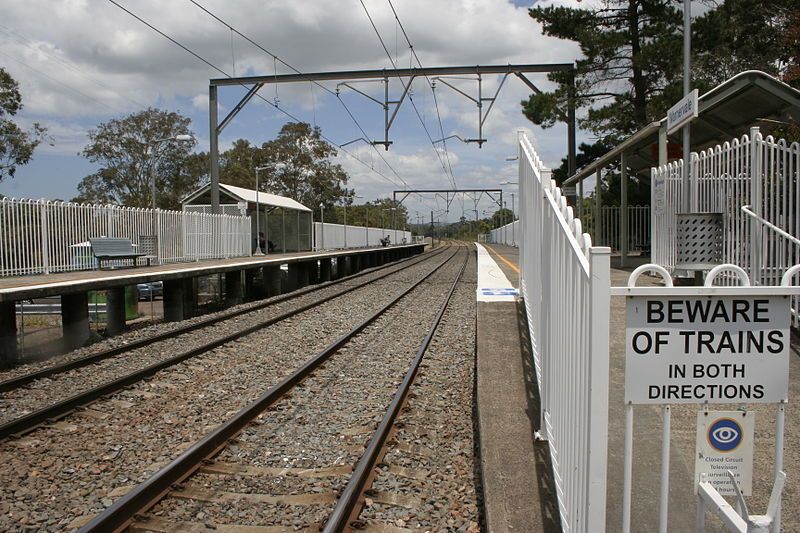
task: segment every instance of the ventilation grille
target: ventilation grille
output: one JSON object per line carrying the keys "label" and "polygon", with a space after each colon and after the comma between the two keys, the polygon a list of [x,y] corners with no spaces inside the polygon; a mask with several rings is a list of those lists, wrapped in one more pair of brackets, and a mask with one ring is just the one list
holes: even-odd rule
{"label": "ventilation grille", "polygon": [[722,263],[723,251],[723,213],[677,213],[677,254],[676,269],[693,270],[708,270]]}

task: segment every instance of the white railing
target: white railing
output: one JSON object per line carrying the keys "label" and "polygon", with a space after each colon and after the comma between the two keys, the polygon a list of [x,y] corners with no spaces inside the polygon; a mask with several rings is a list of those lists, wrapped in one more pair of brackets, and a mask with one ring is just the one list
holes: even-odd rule
{"label": "white railing", "polygon": [[[0,276],[27,275],[93,269],[97,266],[88,239],[101,236],[129,238],[137,250],[154,254],[161,263],[168,263],[250,255],[250,218],[244,217],[158,210],[153,217],[153,210],[109,205],[80,204],[67,202],[25,199],[1,198],[0,203]],[[157,250],[147,250],[155,231]]]}
{"label": "white railing", "polygon": [[607,247],[595,247],[552,179],[550,170],[543,166],[528,139],[524,135],[520,137],[519,171],[521,206],[519,223],[522,234],[520,238],[521,287],[528,319],[534,361],[541,400],[543,437],[548,441],[553,468],[562,528],[565,532],[601,532],[605,529],[608,419],[610,251]]}
{"label": "white railing", "polygon": [[517,221],[510,223],[490,231],[487,242],[491,243],[508,245],[511,246],[517,246],[518,242],[518,237],[521,235],[519,221]]}
{"label": "white railing", "polygon": [[[693,212],[723,212],[723,262],[736,264],[744,267],[755,285],[778,285],[785,269],[800,261],[800,244],[785,235],[795,238],[800,237],[800,144],[762,136],[757,128],[752,128],[750,134],[707,150],[699,154],[692,154],[692,175],[697,176]],[[653,262],[663,266],[671,273],[675,270],[676,254],[676,214],[680,212],[682,188],[682,161],[677,161],[652,170],[653,239],[652,256]],[[795,325],[798,326],[797,315],[800,298],[794,298],[792,306],[795,311]],[[735,284],[736,280],[728,277],[722,283]],[[746,205],[750,213],[743,210]]]}
{"label": "white railing", "polygon": [[380,240],[388,235],[392,244],[411,243],[411,232],[398,229],[377,228],[326,223],[314,222],[314,236],[315,250],[373,247],[381,245]]}
{"label": "white railing", "polygon": [[[583,229],[591,235],[593,244],[600,246],[608,246],[614,251],[621,251],[620,228],[620,214],[621,208],[617,206],[601,206],[598,214],[594,206],[587,206],[582,217]],[[628,206],[628,245],[627,250],[646,250],[650,248],[651,238],[651,211],[650,206]]]}

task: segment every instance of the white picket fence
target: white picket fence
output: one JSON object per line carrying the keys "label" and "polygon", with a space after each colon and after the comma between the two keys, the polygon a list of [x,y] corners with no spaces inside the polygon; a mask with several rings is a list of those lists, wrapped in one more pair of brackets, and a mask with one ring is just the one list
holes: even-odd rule
{"label": "white picket fence", "polygon": [[605,529],[608,418],[610,259],[610,248],[592,246],[590,235],[583,232],[580,220],[575,217],[565,198],[536,154],[529,140],[522,135],[519,148],[519,177],[521,204],[519,226],[521,283],[541,401],[543,435],[548,442],[554,473],[562,529],[566,532],[597,532]]}
{"label": "white picket fence", "polygon": [[[614,251],[621,251],[620,226],[620,218],[621,208],[617,206],[601,206],[598,213],[594,206],[590,206],[585,209],[582,218],[585,231],[591,235],[593,244],[600,246],[608,246]],[[627,250],[633,250],[646,251],[650,249],[651,243],[651,211],[650,206],[627,206],[628,218],[628,245]]]}
{"label": "white picket fence", "polygon": [[[723,212],[723,262],[737,264],[746,269],[753,283],[759,285],[780,285],[782,272],[800,260],[800,144],[763,137],[757,128],[752,128],[750,134],[692,156],[691,172],[698,177],[693,212]],[[673,273],[676,261],[676,215],[681,210],[683,164],[679,161],[652,169],[653,241],[652,260]],[[797,326],[800,298],[794,297],[792,305]],[[722,278],[722,284],[736,284],[735,277]]]}
{"label": "white picket fence", "polygon": [[[100,205],[29,199],[1,198],[0,203],[0,276],[28,275],[93,269],[97,266],[88,241],[92,237],[114,237],[129,238],[137,250],[155,254],[159,262],[168,263],[243,256],[250,256],[250,217],[155,210],[155,219],[152,210],[111,205]],[[158,245],[157,250],[146,250],[154,231]]]}
{"label": "white picket fence", "polygon": [[404,239],[406,243],[411,243],[411,232],[398,229],[377,228],[326,223],[314,222],[314,237],[315,249],[320,250],[371,247],[380,246],[380,240],[388,235],[392,244],[402,244]]}
{"label": "white picket fence", "polygon": [[510,223],[490,231],[486,242],[498,244],[502,244],[512,246],[517,246],[520,234],[520,223],[518,219],[517,221]]}

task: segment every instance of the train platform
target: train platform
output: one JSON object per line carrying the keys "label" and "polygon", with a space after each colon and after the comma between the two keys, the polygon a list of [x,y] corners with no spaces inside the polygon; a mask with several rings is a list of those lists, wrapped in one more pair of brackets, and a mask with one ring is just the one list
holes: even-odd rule
{"label": "train platform", "polygon": [[258,294],[267,297],[292,291],[310,284],[324,282],[423,252],[426,244],[391,245],[386,247],[288,253],[128,268],[82,271],[0,278],[0,368],[14,365],[17,359],[16,301],[60,296],[63,337],[63,344],[66,349],[79,348],[90,336],[88,302],[88,291],[106,290],[106,331],[109,336],[122,332],[126,326],[125,287],[162,280],[164,317],[166,321],[179,321],[194,316],[197,304],[197,279],[203,276],[224,275],[225,305],[235,305]]}
{"label": "train platform", "polygon": [[[509,289],[504,296],[502,288],[518,288],[518,249],[507,246],[482,244],[479,248],[479,270],[482,256],[484,263],[483,287],[480,272],[478,280],[477,403],[486,521],[489,532],[559,531],[557,505],[547,443],[535,440],[540,418],[536,380],[527,335],[524,307]],[[625,298],[612,295],[610,305],[610,370],[606,531],[620,531],[622,527],[624,431]],[[659,518],[659,474],[661,451],[661,410],[659,406],[635,406],[632,503],[632,531],[657,531]],[[670,489],[669,502],[670,514],[669,531],[692,531],[695,527],[695,499],[692,488],[694,484],[696,415],[701,406],[687,404],[671,406]],[[755,412],[757,420],[754,453],[753,495],[746,498],[751,513],[765,513],[774,478],[773,468],[776,415],[773,405],[751,406],[749,412]],[[800,494],[800,451],[791,445],[800,437],[800,411],[788,407],[786,414],[784,469],[787,475],[783,498],[782,525],[784,531],[800,531],[800,511],[792,504]],[[620,268],[612,263],[611,286],[625,286],[633,267]],[[800,357],[795,339],[790,364],[790,377],[800,374]],[[720,521],[707,513],[706,531],[725,531]],[[790,379],[789,398],[800,396],[800,380]],[[638,285],[656,285],[657,279],[642,276]],[[716,404],[715,409],[738,409],[737,405]]]}

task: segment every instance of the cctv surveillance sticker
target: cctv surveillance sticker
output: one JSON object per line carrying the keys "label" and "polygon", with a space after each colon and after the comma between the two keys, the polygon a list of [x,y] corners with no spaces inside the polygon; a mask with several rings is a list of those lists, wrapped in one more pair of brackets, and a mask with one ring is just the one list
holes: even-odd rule
{"label": "cctv surveillance sticker", "polygon": [[707,434],[707,439],[709,444],[713,449],[724,453],[733,451],[739,446],[743,438],[743,431],[741,426],[734,420],[730,418],[720,418],[710,425]]}

